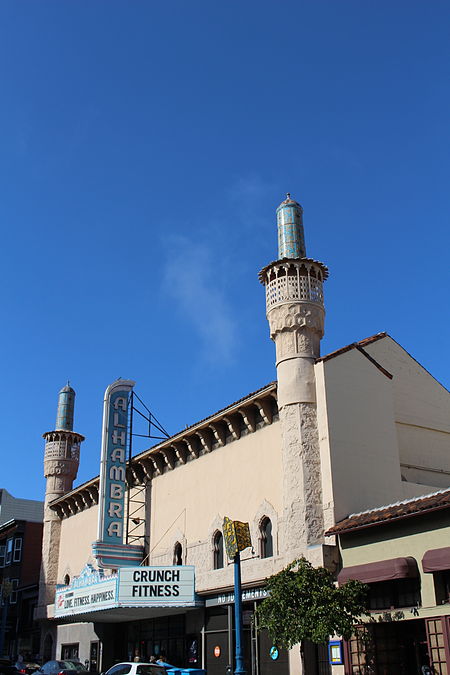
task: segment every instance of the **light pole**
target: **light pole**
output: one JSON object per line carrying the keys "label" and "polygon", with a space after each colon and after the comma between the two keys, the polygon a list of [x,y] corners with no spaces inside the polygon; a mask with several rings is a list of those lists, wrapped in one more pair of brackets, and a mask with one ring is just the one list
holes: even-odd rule
{"label": "light pole", "polygon": [[241,580],[241,576],[240,553],[238,552],[234,558],[234,588],[235,626],[235,663],[236,667],[234,671],[235,675],[241,675],[246,673],[244,666],[242,642],[243,631],[242,618],[242,603]]}

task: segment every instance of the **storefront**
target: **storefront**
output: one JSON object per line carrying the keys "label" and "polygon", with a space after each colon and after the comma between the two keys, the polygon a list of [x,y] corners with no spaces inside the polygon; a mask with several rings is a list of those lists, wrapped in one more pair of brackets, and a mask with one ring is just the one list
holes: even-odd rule
{"label": "storefront", "polygon": [[[289,675],[289,666],[288,651],[281,649],[275,649],[266,630],[257,630],[257,624],[255,613],[257,605],[268,595],[263,587],[244,589],[242,593],[244,666],[247,672],[253,675],[268,675],[272,674]],[[204,662],[208,675],[223,675],[226,671],[226,666],[233,663],[234,655],[234,594],[232,591],[205,597],[205,627],[203,633],[203,640]]]}
{"label": "storefront", "polygon": [[[338,534],[343,567],[338,576],[340,585],[352,578],[368,584],[370,619],[361,625],[354,637],[345,645],[345,673],[349,675],[409,675],[413,673],[433,673],[437,675],[448,675],[450,668],[450,548],[439,545],[448,540],[450,533],[450,490],[441,490],[432,494],[348,517],[329,530],[329,534]],[[397,557],[386,557],[395,553]]]}

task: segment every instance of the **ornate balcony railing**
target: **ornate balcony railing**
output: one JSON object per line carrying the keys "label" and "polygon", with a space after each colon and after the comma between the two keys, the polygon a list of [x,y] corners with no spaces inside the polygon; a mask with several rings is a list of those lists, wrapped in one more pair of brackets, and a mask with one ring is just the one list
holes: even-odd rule
{"label": "ornate balcony railing", "polygon": [[300,275],[298,268],[296,274],[288,273],[277,276],[269,281],[266,286],[266,306],[267,310],[277,304],[285,302],[300,300],[316,303],[323,305],[323,285],[322,281],[309,275]]}

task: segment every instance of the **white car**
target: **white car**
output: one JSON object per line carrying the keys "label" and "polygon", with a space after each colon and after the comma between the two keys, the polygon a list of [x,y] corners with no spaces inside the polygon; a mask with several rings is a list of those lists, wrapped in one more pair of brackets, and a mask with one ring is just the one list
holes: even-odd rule
{"label": "white car", "polygon": [[130,662],[122,662],[111,667],[104,675],[167,675],[167,669],[163,666],[156,663]]}

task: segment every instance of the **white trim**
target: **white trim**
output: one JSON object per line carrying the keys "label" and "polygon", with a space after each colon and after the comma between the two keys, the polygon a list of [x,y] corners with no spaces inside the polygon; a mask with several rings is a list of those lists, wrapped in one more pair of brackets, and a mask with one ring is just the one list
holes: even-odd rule
{"label": "white trim", "polygon": [[22,558],[23,540],[22,536],[14,538],[13,557],[13,562],[20,562]]}

